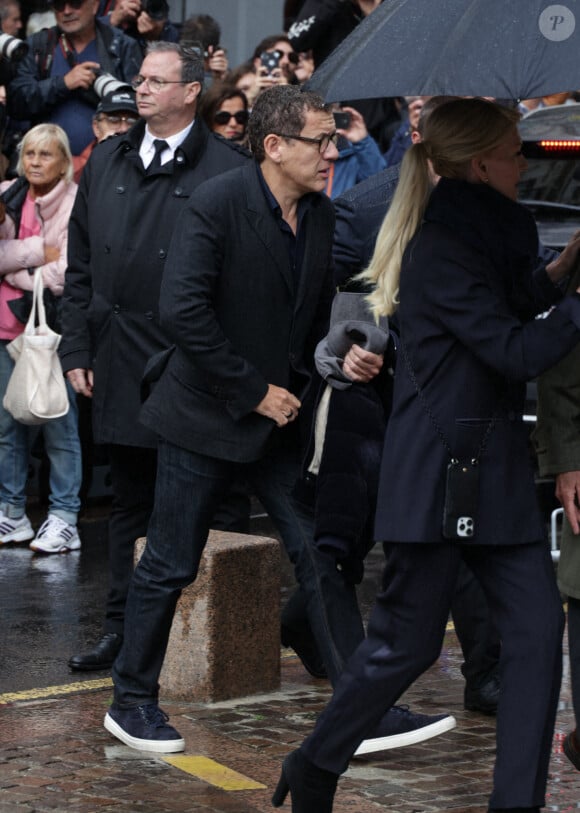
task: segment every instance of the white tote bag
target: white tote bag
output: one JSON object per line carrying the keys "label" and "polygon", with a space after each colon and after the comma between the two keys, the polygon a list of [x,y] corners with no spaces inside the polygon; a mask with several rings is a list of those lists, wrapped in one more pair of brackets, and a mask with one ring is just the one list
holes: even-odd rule
{"label": "white tote bag", "polygon": [[3,400],[3,406],[18,422],[29,425],[41,424],[63,416],[68,412],[69,403],[66,385],[57,351],[61,336],[47,326],[43,295],[42,271],[36,268],[34,280],[33,303],[30,315],[23,333],[7,345],[7,349],[15,364]]}

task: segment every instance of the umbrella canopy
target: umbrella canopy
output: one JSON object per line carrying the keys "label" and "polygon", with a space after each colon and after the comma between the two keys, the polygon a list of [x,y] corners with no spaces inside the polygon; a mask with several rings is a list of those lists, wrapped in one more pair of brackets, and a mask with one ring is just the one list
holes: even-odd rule
{"label": "umbrella canopy", "polygon": [[548,0],[383,0],[382,4],[355,29],[314,73],[306,87],[319,93],[328,101],[410,95],[435,95],[488,96],[504,99],[523,99],[580,89],[580,0],[566,0],[562,3],[552,3]]}

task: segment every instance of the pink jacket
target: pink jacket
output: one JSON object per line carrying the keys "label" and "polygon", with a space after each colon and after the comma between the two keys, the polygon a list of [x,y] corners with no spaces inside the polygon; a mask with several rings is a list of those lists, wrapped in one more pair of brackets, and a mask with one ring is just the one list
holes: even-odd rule
{"label": "pink jacket", "polygon": [[[15,224],[8,215],[0,227],[0,275],[12,286],[21,290],[33,290],[33,276],[27,272],[29,268],[41,267],[45,287],[49,288],[54,295],[61,296],[64,288],[64,278],[67,262],[68,225],[77,190],[77,184],[61,180],[47,195],[37,198],[35,204],[37,215],[42,225],[41,235],[18,240],[15,235]],[[44,245],[58,247],[61,255],[57,261],[44,264]],[[14,181],[0,183],[0,194],[6,190]]]}

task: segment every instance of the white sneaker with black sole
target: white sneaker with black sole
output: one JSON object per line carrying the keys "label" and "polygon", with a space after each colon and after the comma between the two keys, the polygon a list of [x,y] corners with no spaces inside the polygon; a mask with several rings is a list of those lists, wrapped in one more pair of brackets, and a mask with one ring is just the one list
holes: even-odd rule
{"label": "white sneaker with black sole", "polygon": [[411,712],[407,706],[393,706],[384,716],[378,725],[372,737],[364,740],[355,752],[355,756],[361,756],[367,754],[416,744],[456,728],[456,721],[454,717],[446,714],[436,715],[425,715]]}
{"label": "white sneaker with black sole", "polygon": [[34,539],[30,544],[30,549],[36,552],[40,552],[49,554],[58,553],[64,553],[80,549],[81,543],[76,526],[72,525],[55,515],[49,513],[48,517],[39,530]]}
{"label": "white sneaker with black sole", "polygon": [[26,514],[17,519],[11,518],[0,512],[0,545],[9,543],[26,542],[34,537],[34,531]]}

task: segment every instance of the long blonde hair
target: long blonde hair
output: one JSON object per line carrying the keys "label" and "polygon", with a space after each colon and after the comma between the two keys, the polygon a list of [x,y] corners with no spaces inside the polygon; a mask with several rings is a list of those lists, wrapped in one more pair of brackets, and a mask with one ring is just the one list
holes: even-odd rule
{"label": "long blonde hair", "polygon": [[393,314],[398,305],[399,281],[403,254],[409,242],[420,226],[434,182],[429,170],[429,161],[435,174],[446,178],[467,179],[472,158],[486,154],[499,145],[519,120],[519,115],[515,110],[481,99],[460,99],[444,103],[431,112],[425,121],[423,141],[409,148],[404,157],[397,189],[379,232],[373,255],[367,269],[358,275],[358,279],[373,285],[373,290],[368,299],[374,318]]}

